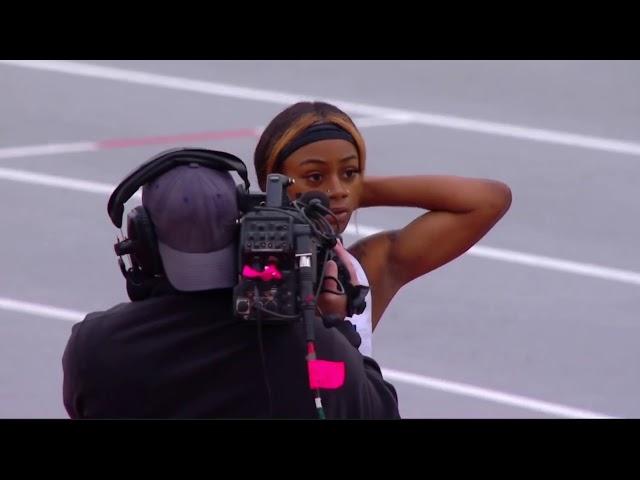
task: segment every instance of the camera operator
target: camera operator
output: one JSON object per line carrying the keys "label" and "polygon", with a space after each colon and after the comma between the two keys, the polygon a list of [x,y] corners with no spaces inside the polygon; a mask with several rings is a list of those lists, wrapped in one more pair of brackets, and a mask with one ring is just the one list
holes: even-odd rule
{"label": "camera operator", "polygon": [[[64,375],[63,390],[64,404],[70,418],[318,418],[310,384],[303,322],[261,326],[239,321],[233,313],[232,291],[238,279],[237,250],[239,209],[236,188],[230,173],[193,163],[172,168],[144,185],[137,220],[155,240],[155,252],[136,251],[138,262],[154,262],[153,255],[159,256],[160,268],[152,282],[143,286],[148,290],[135,301],[119,304],[107,310],[88,314],[84,320],[74,325],[62,359]],[[315,342],[317,357],[332,365],[344,365],[343,377],[336,385],[323,387],[320,394],[326,419],[359,418],[378,419],[399,418],[396,392],[393,386],[384,380],[377,362],[357,351],[361,340],[350,322],[344,319],[346,309],[345,296],[334,295],[330,279],[325,279],[326,290],[318,298],[318,304],[325,314],[332,314],[340,319],[327,327],[319,317],[315,319]],[[324,269],[328,276],[337,277],[337,265],[329,260]],[[336,249],[339,258],[344,258],[339,244]]]}

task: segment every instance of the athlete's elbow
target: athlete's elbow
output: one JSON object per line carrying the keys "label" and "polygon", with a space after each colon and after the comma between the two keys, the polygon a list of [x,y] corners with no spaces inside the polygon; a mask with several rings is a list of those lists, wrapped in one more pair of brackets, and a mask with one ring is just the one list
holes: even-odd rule
{"label": "athlete's elbow", "polygon": [[489,185],[489,189],[487,193],[487,200],[485,204],[485,210],[489,212],[495,217],[500,218],[509,210],[512,202],[512,193],[510,187],[505,183],[498,181],[490,181]]}

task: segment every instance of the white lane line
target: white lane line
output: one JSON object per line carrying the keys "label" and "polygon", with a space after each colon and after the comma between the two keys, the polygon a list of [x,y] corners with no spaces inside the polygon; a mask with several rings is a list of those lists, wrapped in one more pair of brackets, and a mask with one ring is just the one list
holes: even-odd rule
{"label": "white lane line", "polygon": [[59,308],[45,305],[14,300],[9,298],[0,297],[0,309],[10,311],[63,320],[74,322],[78,322],[84,319],[86,314],[79,311]]}
{"label": "white lane line", "polygon": [[303,100],[323,100],[334,104],[353,114],[376,117],[426,125],[535,141],[633,155],[640,155],[640,143],[579,134],[483,120],[402,109],[390,108],[329,98],[315,97],[239,86],[150,73],[119,68],[67,61],[36,61],[0,60],[0,64],[37,69],[82,76],[120,81],[142,85],[160,87],[227,97],[286,105]]}
{"label": "white lane line", "polygon": [[[468,250],[465,254],[473,256],[545,269],[553,270],[612,281],[640,285],[640,273],[632,271],[610,268],[588,263],[578,262],[504,249],[475,245]],[[369,236],[384,230],[380,228],[360,225],[348,225],[344,233],[360,237]]]}
{"label": "white lane line", "polygon": [[411,123],[410,121],[397,119],[393,118],[375,117],[364,117],[360,118],[354,118],[353,120],[358,128],[365,128],[383,126],[402,125]]}
{"label": "white lane line", "polygon": [[640,285],[640,273],[624,270],[606,267],[588,263],[582,263],[549,257],[545,256],[535,255],[509,250],[476,245],[469,250],[468,253],[480,257],[548,269],[608,280]]}
{"label": "white lane line", "polygon": [[[63,189],[88,193],[106,194],[110,195],[117,186],[103,183],[81,180],[58,176],[0,167],[0,179],[20,182],[35,185],[61,188]],[[141,200],[141,194],[139,190],[133,197]]]}
{"label": "white lane line", "polygon": [[[512,406],[556,416],[572,418],[614,418],[602,414],[537,400],[469,385],[392,369],[382,369],[383,374],[388,380],[410,384],[416,386],[479,399],[486,401]],[[76,323],[84,319],[86,313],[78,311],[29,302],[20,301],[0,296],[0,310],[22,313]]]}
{"label": "white lane line", "polygon": [[383,377],[388,380],[406,383],[417,386],[445,392],[479,399],[487,401],[511,406],[555,416],[579,419],[606,419],[617,418],[600,413],[533,399],[526,397],[478,387],[472,385],[454,382],[396,370],[382,368]]}
{"label": "white lane line", "polygon": [[29,146],[0,148],[0,159],[16,158],[32,156],[39,156],[78,152],[86,152],[99,150],[98,144],[93,142],[77,142],[73,143],[46,144]]}
{"label": "white lane line", "polygon": [[[465,253],[469,255],[523,265],[539,268],[560,271],[590,277],[636,285],[640,285],[640,273],[636,272],[599,266],[594,264],[582,263],[516,251],[476,245]],[[61,188],[75,191],[110,195],[115,190],[115,185],[82,180],[5,168],[0,168],[0,179],[20,182],[37,185]],[[345,231],[346,234],[358,236],[367,236],[383,231],[383,229],[364,225],[354,226],[350,224]],[[140,200],[142,195],[139,190],[133,198]]]}

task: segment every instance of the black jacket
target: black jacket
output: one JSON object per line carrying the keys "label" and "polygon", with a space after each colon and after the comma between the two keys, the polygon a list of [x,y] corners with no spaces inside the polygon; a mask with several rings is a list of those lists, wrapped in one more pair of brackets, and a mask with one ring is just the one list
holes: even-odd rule
{"label": "black jacket", "polygon": [[[234,318],[231,309],[231,289],[195,293],[167,292],[142,301],[118,305],[104,312],[89,313],[85,319],[74,326],[62,359],[64,374],[63,393],[64,403],[70,418],[318,418],[307,373],[305,336],[302,322],[276,326],[262,325],[262,334],[267,378],[265,382],[256,324],[244,324]],[[399,418],[396,392],[392,385],[383,380],[379,366],[373,359],[361,355],[357,349],[359,338],[347,321],[335,328],[326,328],[320,319],[316,321],[316,348],[318,359],[345,362],[345,384],[337,390],[321,390],[322,401],[327,418]]]}

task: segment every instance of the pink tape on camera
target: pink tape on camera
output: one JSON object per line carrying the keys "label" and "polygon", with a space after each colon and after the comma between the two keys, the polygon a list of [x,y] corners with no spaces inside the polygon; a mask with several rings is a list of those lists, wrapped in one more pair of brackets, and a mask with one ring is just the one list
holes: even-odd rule
{"label": "pink tape on camera", "polygon": [[344,362],[336,362],[321,360],[311,360],[308,365],[309,370],[310,386],[313,389],[336,389],[343,386],[345,378],[345,367]]}

